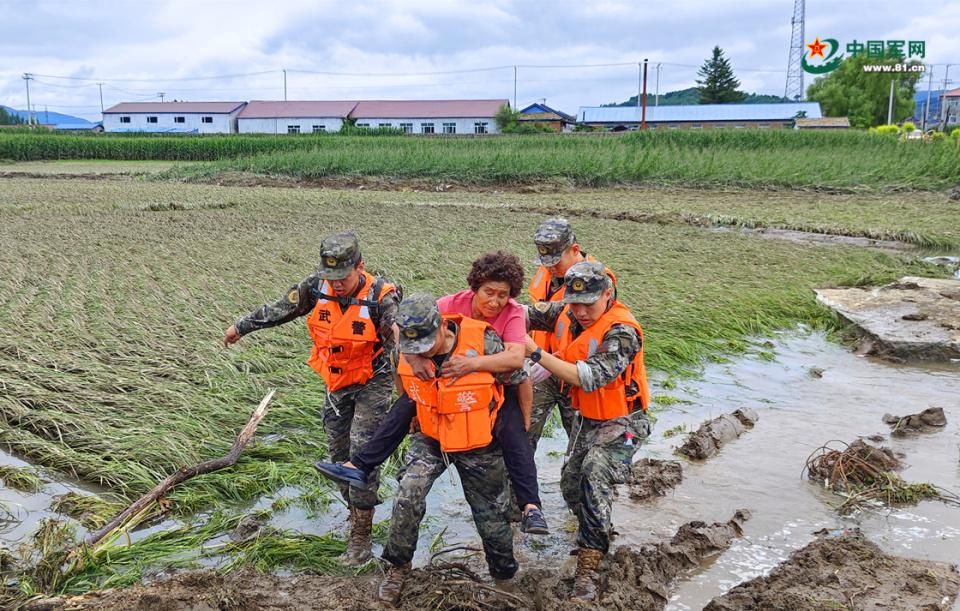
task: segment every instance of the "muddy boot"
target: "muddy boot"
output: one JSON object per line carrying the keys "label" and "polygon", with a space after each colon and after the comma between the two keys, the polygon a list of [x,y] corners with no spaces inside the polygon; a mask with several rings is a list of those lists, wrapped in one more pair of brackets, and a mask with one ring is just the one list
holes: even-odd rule
{"label": "muddy boot", "polygon": [[351,522],[350,535],[345,553],[340,558],[341,563],[350,566],[358,566],[372,559],[371,545],[372,527],[374,509],[360,509],[351,507]]}
{"label": "muddy boot", "polygon": [[396,565],[390,564],[385,573],[384,577],[379,586],[378,593],[378,599],[384,604],[395,608],[399,603],[405,578],[409,573],[411,569],[411,562],[401,565]]}
{"label": "muddy boot", "polygon": [[572,598],[584,601],[595,601],[597,597],[599,577],[598,569],[604,554],[599,549],[579,548],[577,558],[577,566],[575,574]]}

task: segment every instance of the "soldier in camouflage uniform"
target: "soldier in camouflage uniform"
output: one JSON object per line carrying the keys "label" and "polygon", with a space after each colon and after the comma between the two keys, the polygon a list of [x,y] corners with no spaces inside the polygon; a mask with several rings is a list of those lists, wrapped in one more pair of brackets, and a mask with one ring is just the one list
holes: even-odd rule
{"label": "soldier in camouflage uniform", "polygon": [[[572,228],[565,219],[551,217],[537,227],[534,238],[538,251],[538,261],[540,266],[534,276],[529,289],[530,296],[533,302],[549,301],[560,292],[567,267],[563,267],[562,262],[566,251],[576,249],[574,257],[581,257]],[[561,391],[559,381],[553,375],[535,383],[530,427],[527,432],[532,444],[535,449],[554,405],[557,406],[563,427],[569,438],[575,413],[569,403],[569,398]],[[547,348],[548,332],[534,333],[534,338],[542,348]]]}
{"label": "soldier in camouflage uniform", "polygon": [[[515,575],[518,566],[513,554],[512,532],[508,520],[508,498],[505,469],[500,449],[494,440],[485,448],[443,453],[439,441],[417,431],[412,437],[399,478],[399,488],[394,502],[389,538],[381,556],[390,564],[379,588],[379,599],[386,604],[395,605],[399,602],[404,580],[410,569],[419,536],[419,527],[426,510],[426,498],[435,480],[452,464],[458,471],[466,499],[482,542],[490,573],[496,580],[509,580]],[[443,361],[453,354],[460,337],[460,329],[456,322],[441,317],[434,298],[426,294],[415,294],[404,300],[400,305],[397,317],[399,329],[399,349],[401,353],[416,354],[433,359],[437,371],[441,370]],[[489,326],[483,333],[484,355],[495,354],[504,351],[504,343]],[[522,369],[511,373],[498,374],[490,377],[498,384],[522,382],[525,377]]]}
{"label": "soldier in camouflage uniform", "polygon": [[[240,319],[226,331],[224,342],[228,347],[250,332],[280,325],[305,316],[315,345],[308,363],[325,379],[327,394],[322,416],[331,458],[335,461],[346,460],[371,437],[389,408],[393,387],[393,371],[388,357],[396,343],[394,325],[399,299],[396,288],[384,280],[366,272],[356,236],[348,231],[325,237],[321,243],[321,261],[318,270],[290,288],[284,297],[273,304],[265,304]],[[371,532],[374,508],[378,502],[378,471],[363,488],[340,485],[340,491],[350,510],[351,521],[350,540],[342,561],[353,566],[371,559]],[[354,361],[343,361],[346,350]]]}
{"label": "soldier in camouflage uniform", "polygon": [[[573,429],[561,478],[561,490],[568,506],[578,519],[578,565],[574,588],[574,597],[590,600],[596,598],[597,567],[609,548],[612,531],[611,512],[616,485],[624,482],[638,446],[649,435],[650,427],[645,412],[649,399],[642,359],[642,332],[627,308],[614,299],[611,280],[602,264],[594,262],[582,262],[572,266],[565,275],[565,295],[562,302],[540,302],[528,309],[531,329],[551,330],[569,334],[568,349],[561,346],[556,355],[545,352],[531,339],[527,341],[527,354],[570,389],[573,407],[580,412]],[[579,358],[574,358],[573,344],[580,335],[590,339]]]}

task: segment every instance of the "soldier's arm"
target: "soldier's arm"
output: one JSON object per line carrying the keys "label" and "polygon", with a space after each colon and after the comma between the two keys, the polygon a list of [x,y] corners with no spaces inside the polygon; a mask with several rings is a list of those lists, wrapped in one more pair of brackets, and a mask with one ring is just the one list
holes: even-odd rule
{"label": "soldier's arm", "polygon": [[240,336],[262,329],[277,326],[308,314],[316,304],[314,289],[318,289],[320,285],[320,279],[317,273],[313,273],[297,284],[290,287],[284,297],[271,304],[265,304],[238,320],[234,325]]}
{"label": "soldier's arm", "polygon": [[581,388],[587,392],[592,392],[608,384],[625,371],[641,348],[641,341],[639,336],[633,328],[625,325],[614,325],[605,334],[601,345],[595,354],[585,360],[577,361],[576,365]]}
{"label": "soldier's arm", "polygon": [[[505,349],[503,341],[496,332],[489,328],[484,332],[484,356],[486,356],[503,353]],[[511,371],[494,373],[495,378],[500,384],[517,385],[527,379],[528,375],[522,367]]]}
{"label": "soldier's arm", "polygon": [[527,307],[527,314],[529,330],[551,331],[554,329],[557,319],[564,307],[564,304],[560,302],[539,302]]}
{"label": "soldier's arm", "polygon": [[384,296],[380,302],[378,336],[385,352],[390,355],[397,346],[398,332],[395,322],[399,304],[399,298],[396,291],[394,290]]}
{"label": "soldier's arm", "polygon": [[[624,372],[641,347],[640,339],[635,330],[625,325],[614,325],[606,333],[600,346],[595,354],[586,359],[572,363],[546,352],[541,352],[540,364],[564,382],[591,392],[606,385],[619,375]],[[528,343],[528,354],[537,348],[531,339]]]}

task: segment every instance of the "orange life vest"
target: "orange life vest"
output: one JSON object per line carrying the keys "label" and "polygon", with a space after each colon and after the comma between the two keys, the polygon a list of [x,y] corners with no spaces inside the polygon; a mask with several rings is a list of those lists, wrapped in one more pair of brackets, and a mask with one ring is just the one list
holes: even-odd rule
{"label": "orange life vest", "polygon": [[[314,345],[307,363],[322,376],[328,391],[334,391],[351,385],[366,383],[373,375],[373,360],[383,351],[377,332],[376,323],[371,316],[371,309],[377,309],[384,295],[395,290],[394,286],[382,280],[378,282],[376,278],[367,272],[362,272],[365,280],[363,286],[344,311],[336,300],[330,299],[329,286],[325,280],[321,285],[319,298],[306,323]],[[369,294],[376,284],[379,288],[379,295]]]}
{"label": "orange life vest", "polygon": [[[561,283],[560,287],[553,294],[549,294],[552,277],[547,267],[540,265],[527,290],[533,303],[544,301],[558,302],[563,298],[565,291],[565,285]],[[541,349],[551,353],[555,351],[555,345],[551,340],[552,334],[548,331],[535,330],[530,332],[530,336]],[[604,268],[613,283],[616,287],[616,277],[609,268]],[[591,254],[585,254],[585,261],[594,262],[597,261]]]}
{"label": "orange life vest", "polygon": [[565,307],[558,318],[553,338],[560,358],[571,363],[586,359],[593,355],[602,344],[604,335],[614,324],[623,324],[635,329],[641,339],[641,348],[624,372],[605,386],[591,392],[587,392],[578,387],[571,387],[571,403],[584,417],[596,420],[608,420],[627,415],[638,407],[646,411],[649,405],[649,392],[643,354],[643,333],[641,327],[627,307],[616,300],[612,307],[592,326],[583,330],[577,338],[573,339],[570,329],[569,306]]}
{"label": "orange life vest", "polygon": [[[490,372],[474,372],[454,379],[439,377],[426,381],[418,379],[402,353],[397,368],[404,391],[415,402],[421,433],[438,441],[443,452],[460,452],[485,447],[493,441],[492,433],[496,418],[504,399],[502,387]],[[484,333],[489,324],[456,314],[443,314],[442,324],[452,321],[460,326],[453,354],[470,357],[484,354]]]}

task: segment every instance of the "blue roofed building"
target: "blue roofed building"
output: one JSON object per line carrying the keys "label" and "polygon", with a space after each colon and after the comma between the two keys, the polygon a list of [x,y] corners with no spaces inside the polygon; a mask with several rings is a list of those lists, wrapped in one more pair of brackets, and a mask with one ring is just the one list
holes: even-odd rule
{"label": "blue roofed building", "polygon": [[544,102],[531,104],[519,111],[518,123],[533,123],[547,125],[557,132],[571,131],[576,122],[576,118],[564,112],[552,108]]}
{"label": "blue roofed building", "polygon": [[[646,123],[648,129],[788,128],[793,128],[795,118],[819,119],[823,116],[818,102],[788,102],[764,104],[727,104],[648,106],[646,110]],[[623,131],[637,129],[641,122],[641,107],[580,107],[576,118],[579,123],[612,131]]]}

